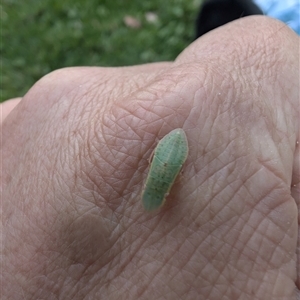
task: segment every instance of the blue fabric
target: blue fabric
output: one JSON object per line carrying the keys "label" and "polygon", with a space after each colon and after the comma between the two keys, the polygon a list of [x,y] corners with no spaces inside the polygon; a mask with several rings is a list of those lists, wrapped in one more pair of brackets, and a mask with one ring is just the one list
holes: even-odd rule
{"label": "blue fabric", "polygon": [[295,31],[300,36],[300,0],[255,0],[254,2],[262,9],[265,15],[275,18],[282,21]]}

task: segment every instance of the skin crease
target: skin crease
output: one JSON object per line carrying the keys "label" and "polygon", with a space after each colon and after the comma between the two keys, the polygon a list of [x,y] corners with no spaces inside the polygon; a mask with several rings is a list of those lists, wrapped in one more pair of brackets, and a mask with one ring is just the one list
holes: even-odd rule
{"label": "skin crease", "polygon": [[[1,252],[2,274],[2,299],[260,299],[299,299],[299,229],[298,220],[299,198],[299,57],[299,37],[280,22],[264,17],[255,16],[239,20],[206,34],[184,50],[175,61],[123,68],[69,68],[55,71],[37,82],[18,104],[7,102],[2,105],[1,152],[3,166],[1,177],[2,199]],[[141,203],[141,195],[148,168],[148,159],[158,140],[175,128],[184,128],[189,144],[189,155],[183,169],[184,174],[174,185],[164,207],[152,213],[145,212]]]}

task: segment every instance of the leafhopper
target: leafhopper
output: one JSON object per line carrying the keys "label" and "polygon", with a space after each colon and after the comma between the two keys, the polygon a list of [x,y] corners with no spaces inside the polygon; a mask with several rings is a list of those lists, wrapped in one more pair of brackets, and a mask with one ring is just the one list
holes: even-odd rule
{"label": "leafhopper", "polygon": [[154,150],[153,155],[148,174],[142,195],[142,202],[145,210],[150,211],[160,208],[163,204],[169,192],[172,187],[177,176],[187,158],[188,152],[188,144],[185,132],[182,129],[178,128],[173,130],[161,139]]}

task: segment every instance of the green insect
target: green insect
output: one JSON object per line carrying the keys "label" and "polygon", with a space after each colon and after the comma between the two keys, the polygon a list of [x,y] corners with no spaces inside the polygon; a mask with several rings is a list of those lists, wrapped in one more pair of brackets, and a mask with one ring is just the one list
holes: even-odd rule
{"label": "green insect", "polygon": [[142,195],[142,202],[145,210],[150,211],[157,209],[163,205],[165,199],[173,185],[176,178],[186,160],[188,153],[188,145],[185,132],[182,129],[178,128],[173,130],[160,140],[153,153],[151,164]]}

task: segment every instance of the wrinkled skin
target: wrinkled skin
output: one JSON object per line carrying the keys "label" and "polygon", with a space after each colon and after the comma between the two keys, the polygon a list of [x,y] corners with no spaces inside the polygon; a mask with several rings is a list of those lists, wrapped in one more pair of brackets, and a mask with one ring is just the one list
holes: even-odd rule
{"label": "wrinkled skin", "polygon": [[[175,61],[123,68],[71,68],[55,71],[37,82],[22,99],[4,103],[3,112],[1,153],[3,166],[2,171],[2,299],[252,299],[297,299],[299,292],[298,210],[299,202],[299,37],[281,23],[264,17],[250,17],[234,22],[207,34],[188,47]],[[158,140],[173,129],[182,127],[187,135],[190,150],[182,175],[177,180],[163,208],[152,213],[144,212],[140,198],[148,168],[148,159]]]}

